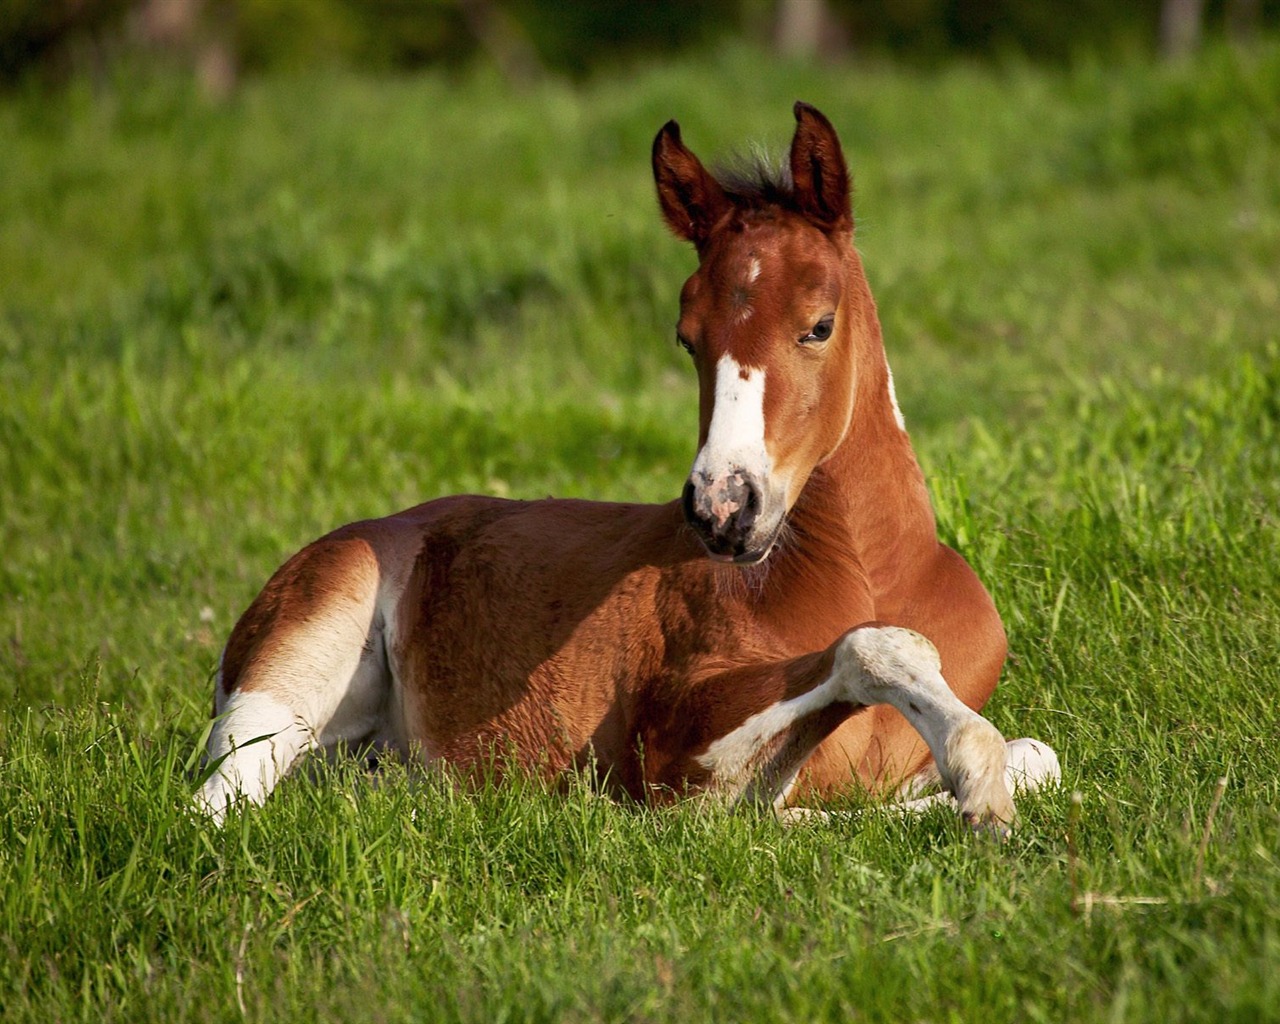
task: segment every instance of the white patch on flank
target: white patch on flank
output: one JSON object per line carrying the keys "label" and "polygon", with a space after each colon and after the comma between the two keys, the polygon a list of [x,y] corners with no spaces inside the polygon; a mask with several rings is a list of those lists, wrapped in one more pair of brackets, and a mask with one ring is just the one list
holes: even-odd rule
{"label": "white patch on flank", "polygon": [[731,732],[713,742],[704,754],[697,758],[698,763],[724,781],[739,779],[765,744],[804,717],[827,706],[837,699],[842,685],[837,673],[833,673],[828,679],[814,689],[790,699],[781,701],[753,715]]}
{"label": "white patch on flank", "polygon": [[905,420],[901,411],[897,400],[893,372],[886,359],[886,368],[888,380],[888,392],[894,417],[898,427],[905,432],[906,429]]}
{"label": "white patch on flank", "polygon": [[761,367],[745,371],[730,355],[726,354],[717,362],[714,407],[707,439],[694,462],[693,472],[711,481],[740,470],[750,470],[762,480],[768,478],[771,466],[765,443],[764,397],[765,372]]}

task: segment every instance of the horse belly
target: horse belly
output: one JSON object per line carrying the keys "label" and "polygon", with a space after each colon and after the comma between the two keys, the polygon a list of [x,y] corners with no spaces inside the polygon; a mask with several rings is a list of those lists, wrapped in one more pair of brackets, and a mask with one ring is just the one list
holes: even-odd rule
{"label": "horse belly", "polygon": [[440,758],[471,770],[511,764],[549,776],[593,760],[606,769],[624,753],[627,693],[652,666],[658,629],[646,573],[594,563],[567,550],[530,550],[520,543],[518,525],[504,522],[502,532],[485,529],[464,537],[449,529],[431,534],[423,543],[396,611],[388,649],[392,672],[401,691],[405,728],[411,745],[426,759]]}

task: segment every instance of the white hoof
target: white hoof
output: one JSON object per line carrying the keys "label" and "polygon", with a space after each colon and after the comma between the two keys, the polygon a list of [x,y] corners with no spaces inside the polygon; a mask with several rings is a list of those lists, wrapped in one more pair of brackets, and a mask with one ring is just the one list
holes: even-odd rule
{"label": "white hoof", "polygon": [[977,717],[953,730],[946,743],[946,765],[941,772],[947,787],[954,795],[962,818],[973,828],[1006,834],[1016,819],[1016,811],[1006,779],[1007,746],[999,732],[986,720]]}
{"label": "white hoof", "polygon": [[1043,742],[1028,738],[1019,738],[1008,742],[1008,759],[1007,776],[1011,790],[1015,792],[1032,792],[1041,788],[1057,786],[1061,783],[1061,767],[1055,751]]}

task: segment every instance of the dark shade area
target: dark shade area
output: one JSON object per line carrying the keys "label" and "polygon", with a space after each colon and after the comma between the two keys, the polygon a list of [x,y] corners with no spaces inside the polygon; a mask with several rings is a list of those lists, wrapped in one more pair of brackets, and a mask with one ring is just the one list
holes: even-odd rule
{"label": "dark shade area", "polygon": [[709,0],[431,0],[0,0],[0,81],[14,82],[32,73],[55,79],[77,71],[100,71],[119,56],[140,54],[188,62],[214,78],[233,78],[241,71],[337,66],[382,72],[465,63],[482,56],[516,82],[549,73],[583,76],[619,62],[662,55],[729,37],[745,37],[796,57],[818,59],[883,55],[930,65],[954,56],[1062,61],[1078,53],[1141,49],[1177,55],[1215,34],[1244,39],[1280,22],[1280,0],[1048,0]]}

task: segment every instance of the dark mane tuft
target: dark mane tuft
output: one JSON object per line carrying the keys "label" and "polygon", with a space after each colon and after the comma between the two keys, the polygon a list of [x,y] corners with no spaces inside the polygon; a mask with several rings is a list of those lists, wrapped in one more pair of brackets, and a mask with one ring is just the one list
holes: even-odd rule
{"label": "dark mane tuft", "polygon": [[715,168],[714,175],[724,190],[737,206],[748,209],[758,209],[773,205],[794,210],[794,188],[789,165],[784,161],[772,159],[764,153],[756,153],[749,156],[738,156]]}

